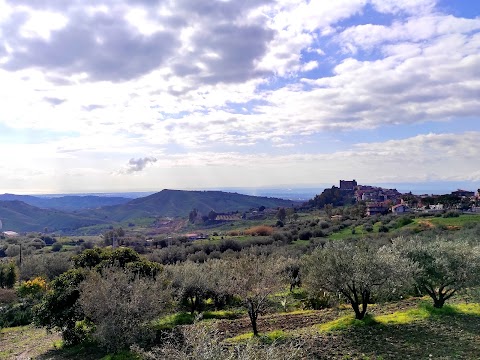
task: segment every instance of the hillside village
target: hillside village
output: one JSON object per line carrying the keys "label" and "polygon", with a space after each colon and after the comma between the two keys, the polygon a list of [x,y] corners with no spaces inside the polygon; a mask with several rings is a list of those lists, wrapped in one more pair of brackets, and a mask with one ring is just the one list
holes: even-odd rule
{"label": "hillside village", "polygon": [[353,197],[357,203],[365,203],[367,216],[390,213],[397,214],[402,214],[410,212],[434,213],[449,210],[460,210],[466,212],[473,212],[480,213],[480,188],[477,192],[459,189],[448,194],[439,195],[431,194],[415,195],[411,193],[401,193],[395,189],[390,189],[367,185],[359,185],[356,180],[348,181],[340,180],[339,185],[340,191],[349,193],[353,191]]}
{"label": "hillside village", "polygon": [[334,215],[339,215],[343,206],[359,205],[360,216],[370,216],[391,214],[400,215],[409,213],[424,214],[439,214],[452,210],[465,213],[480,213],[480,192],[459,189],[448,194],[431,194],[415,195],[410,192],[402,193],[395,189],[358,184],[356,180],[340,180],[338,187],[332,186],[305,203],[287,200],[261,197],[251,197],[234,193],[177,191],[165,190],[147,197],[135,199],[129,203],[92,209],[64,210],[37,207],[23,201],[36,201],[35,197],[23,197],[22,201],[16,200],[0,201],[0,219],[4,222],[0,229],[4,237],[17,237],[19,233],[31,231],[40,231],[47,227],[50,231],[60,231],[66,234],[74,232],[81,228],[92,228],[87,232],[94,234],[126,221],[128,227],[133,226],[137,218],[148,219],[157,234],[175,231],[182,225],[180,218],[187,219],[190,223],[199,225],[205,228],[214,227],[220,224],[242,221],[262,221],[275,217],[280,208],[286,209],[290,217],[301,211],[312,209],[325,209],[336,208]]}

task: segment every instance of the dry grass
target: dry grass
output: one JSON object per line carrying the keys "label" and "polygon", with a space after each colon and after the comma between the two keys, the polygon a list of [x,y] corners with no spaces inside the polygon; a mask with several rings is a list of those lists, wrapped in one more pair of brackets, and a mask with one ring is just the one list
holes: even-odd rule
{"label": "dry grass", "polygon": [[246,235],[259,236],[268,236],[272,235],[274,231],[273,227],[264,225],[262,225],[258,226],[252,227],[244,231]]}

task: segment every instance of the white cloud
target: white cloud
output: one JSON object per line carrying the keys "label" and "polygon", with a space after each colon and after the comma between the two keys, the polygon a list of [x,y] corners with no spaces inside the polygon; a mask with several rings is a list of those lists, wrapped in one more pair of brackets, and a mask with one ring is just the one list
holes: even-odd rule
{"label": "white cloud", "polygon": [[378,11],[386,13],[394,13],[403,12],[414,15],[422,13],[428,13],[433,10],[438,0],[404,0],[400,1],[396,0],[370,0],[373,5]]}
{"label": "white cloud", "polygon": [[480,29],[480,19],[468,19],[456,18],[451,15],[426,15],[419,17],[413,17],[409,18],[405,21],[400,21],[394,22],[391,26],[367,24],[350,27],[341,32],[335,39],[347,50],[350,50],[359,48],[369,50],[379,45],[395,42],[411,42],[416,43],[424,41],[431,41],[438,37],[456,34],[467,34]]}
{"label": "white cloud", "polygon": [[[0,143],[0,150],[8,152],[15,148],[16,158],[0,165],[12,169],[18,178],[33,178],[28,169],[40,171],[38,188],[45,188],[63,172],[71,179],[83,172],[93,181],[88,186],[110,186],[102,177],[123,170],[112,183],[114,188],[138,186],[128,181],[128,173],[142,173],[136,179],[142,189],[156,183],[156,177],[189,184],[187,167],[192,166],[202,173],[198,179],[213,184],[207,169],[215,167],[221,175],[216,179],[232,185],[247,172],[234,170],[228,161],[239,162],[266,177],[257,182],[292,181],[297,175],[306,181],[319,176],[338,178],[338,172],[351,173],[350,168],[368,175],[379,169],[365,163],[361,169],[356,164],[366,159],[387,163],[408,155],[392,148],[429,146],[434,157],[435,142],[413,136],[399,143],[379,142],[355,147],[355,154],[362,153],[361,161],[353,161],[353,153],[332,150],[333,154],[310,154],[311,148],[323,146],[317,138],[334,138],[339,131],[357,137],[357,130],[403,127],[416,124],[442,122],[446,131],[480,114],[480,20],[463,18],[440,12],[432,0],[381,1],[371,0],[311,1],[279,0],[212,2],[182,0],[173,2],[131,0],[73,1],[0,1],[0,126],[18,137],[13,146]],[[402,174],[406,178],[420,178],[444,173],[432,160],[419,155],[411,163],[423,161],[426,168],[422,172],[420,164],[413,174]],[[470,152],[455,141],[452,157],[464,158]],[[374,13],[372,8],[382,13],[383,25],[362,15]],[[33,139],[17,135],[29,132],[46,136]],[[319,161],[325,166],[321,172],[312,170]],[[308,155],[288,155],[308,148]],[[264,173],[257,163],[269,168],[272,172]],[[437,142],[442,135],[431,135]],[[288,171],[281,171],[282,161]],[[130,157],[134,163],[124,165]]]}

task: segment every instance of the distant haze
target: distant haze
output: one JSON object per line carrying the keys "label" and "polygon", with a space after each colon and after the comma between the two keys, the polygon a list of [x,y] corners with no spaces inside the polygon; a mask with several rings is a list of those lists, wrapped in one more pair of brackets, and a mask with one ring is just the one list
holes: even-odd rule
{"label": "distant haze", "polygon": [[[322,186],[314,186],[306,187],[296,186],[274,187],[260,187],[256,188],[250,187],[233,187],[215,188],[193,189],[184,189],[187,190],[218,190],[228,192],[235,192],[247,195],[272,197],[297,201],[306,201],[321,193],[325,188],[329,188],[333,186],[338,186],[338,182],[333,184],[322,184]],[[446,194],[459,189],[475,191],[480,188],[480,182],[460,182],[416,183],[368,183],[359,181],[359,185],[369,185],[378,186],[386,188],[395,188],[402,193],[411,192],[416,195],[427,194]],[[89,193],[63,194],[48,194],[32,195],[40,197],[58,197],[68,195],[76,195],[80,196],[91,195],[110,197],[138,198],[150,195],[161,190],[156,191],[142,192]]]}

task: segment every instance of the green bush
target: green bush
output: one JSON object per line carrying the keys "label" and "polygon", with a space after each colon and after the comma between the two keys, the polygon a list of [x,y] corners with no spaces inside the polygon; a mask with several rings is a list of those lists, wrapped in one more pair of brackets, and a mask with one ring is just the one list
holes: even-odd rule
{"label": "green bush", "polygon": [[444,214],[443,215],[444,218],[451,218],[458,217],[460,216],[460,212],[452,210],[450,211],[449,211]]}
{"label": "green bush", "polygon": [[313,233],[309,230],[304,230],[299,233],[299,239],[302,240],[310,240],[311,237],[312,239]]}
{"label": "green bush", "polygon": [[0,328],[5,327],[11,327],[22,326],[30,324],[33,320],[32,305],[29,301],[24,302],[6,306],[2,308],[2,312],[0,314]]}
{"label": "green bush", "polygon": [[8,263],[0,263],[0,288],[13,288],[17,279],[17,270],[15,264],[12,262]]}
{"label": "green bush", "polygon": [[55,243],[51,246],[51,250],[54,252],[58,252],[62,249],[63,245],[60,243],[57,242]]}
{"label": "green bush", "polygon": [[398,227],[402,227],[410,224],[413,223],[413,219],[412,219],[409,217],[403,217],[398,220],[397,225]]}

